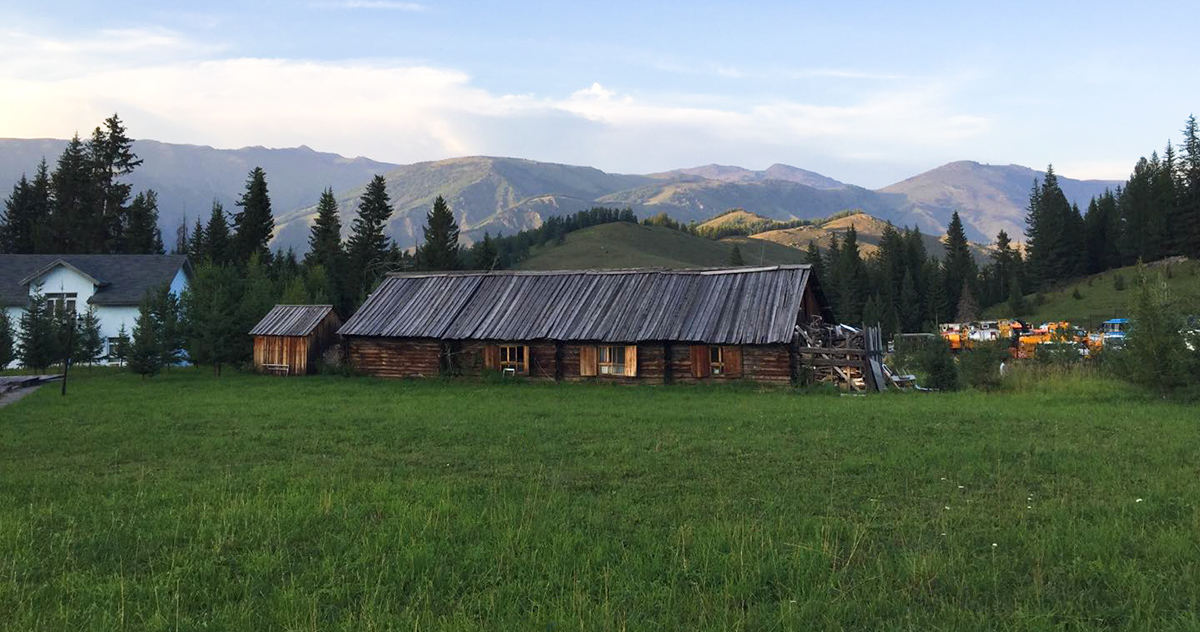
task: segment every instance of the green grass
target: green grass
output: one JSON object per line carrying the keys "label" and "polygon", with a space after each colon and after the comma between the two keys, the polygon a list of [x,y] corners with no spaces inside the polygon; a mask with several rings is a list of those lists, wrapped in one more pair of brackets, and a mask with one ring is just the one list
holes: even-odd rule
{"label": "green grass", "polygon": [[[1041,305],[1036,304],[1036,295],[1026,296],[1032,312],[1021,318],[1031,323],[1066,320],[1092,330],[1109,318],[1130,318],[1129,303],[1136,293],[1138,275],[1137,266],[1129,266],[1066,283],[1052,291],[1044,293],[1045,302]],[[1163,275],[1172,291],[1196,312],[1200,312],[1200,261],[1188,261],[1170,266],[1167,278],[1167,266],[1149,266],[1152,274]],[[1005,302],[987,310],[985,316],[989,318],[1007,318],[1012,316]],[[1124,290],[1116,290],[1114,281],[1119,274],[1124,280]],[[1082,298],[1073,298],[1076,289]]]}
{"label": "green grass", "polygon": [[1082,378],[1019,393],[851,396],[802,395],[783,389],[408,382],[328,377],[289,379],[176,370],[150,380],[102,371],[78,373],[65,399],[48,387],[0,412],[0,628],[16,630],[367,630],[380,629],[595,630],[989,630],[1192,630],[1200,628],[1199,426],[1195,408],[1155,400],[1118,383]]}
{"label": "green grass", "polygon": [[663,227],[618,222],[594,226],[567,234],[562,244],[550,244],[534,250],[531,257],[518,265],[518,269],[564,269],[658,267],[675,268],[728,266],[734,243],[739,244],[746,264],[756,265],[761,261],[766,264],[802,263],[805,254],[801,251],[777,244],[744,238],[716,241]]}

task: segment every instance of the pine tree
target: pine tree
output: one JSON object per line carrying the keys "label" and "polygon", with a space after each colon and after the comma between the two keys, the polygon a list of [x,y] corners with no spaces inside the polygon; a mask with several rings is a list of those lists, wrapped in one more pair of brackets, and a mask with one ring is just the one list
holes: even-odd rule
{"label": "pine tree", "polygon": [[333,304],[343,311],[350,310],[350,299],[344,290],[346,274],[346,255],[342,242],[341,233],[342,229],[337,201],[331,188],[327,188],[322,194],[317,205],[317,217],[310,231],[309,242],[309,250],[305,257],[305,264],[309,269],[319,265],[328,276],[327,287],[323,289],[323,294],[331,299]]}
{"label": "pine tree", "polygon": [[131,343],[128,331],[123,322],[119,327],[116,338],[115,344],[110,344],[109,353],[109,361],[116,360],[119,366],[124,366],[128,359],[129,348]]}
{"label": "pine tree", "polygon": [[376,175],[368,185],[359,202],[357,216],[352,223],[352,232],[347,243],[347,258],[349,262],[349,273],[347,288],[355,299],[365,295],[382,275],[387,261],[390,241],[384,233],[387,222],[394,211],[386,188],[386,180],[380,175]]}
{"label": "pine tree", "polygon": [[243,195],[236,203],[240,210],[234,214],[233,220],[234,234],[231,254],[239,264],[243,264],[249,260],[252,255],[257,254],[263,262],[269,262],[271,254],[268,247],[275,226],[265,173],[261,167],[255,167],[248,176]]}
{"label": "pine tree", "polygon": [[322,305],[328,304],[337,306],[333,299],[333,282],[324,267],[319,265],[305,267],[304,274],[304,286],[310,303]]}
{"label": "pine tree", "polygon": [[189,228],[185,214],[179,226],[176,230],[175,239],[175,243],[170,254],[185,255],[189,255],[191,251]]}
{"label": "pine tree", "polygon": [[1121,354],[1129,379],[1165,393],[1185,383],[1187,372],[1187,351],[1183,332],[1186,322],[1168,285],[1160,278],[1151,275],[1147,267],[1139,262],[1137,293],[1131,305],[1132,322]]}
{"label": "pine tree", "polygon": [[813,271],[820,282],[824,283],[826,274],[824,261],[817,246],[811,238],[805,252],[804,262],[812,267]]}
{"label": "pine tree", "polygon": [[38,252],[69,253],[102,253],[107,234],[102,216],[98,212],[97,188],[94,180],[95,172],[86,146],[76,133],[61,154],[54,172],[50,177],[53,205],[51,217],[51,230],[47,232],[44,242],[38,245]]}
{"label": "pine tree", "polygon": [[54,312],[49,305],[39,288],[35,288],[29,297],[29,302],[19,318],[17,341],[17,357],[22,367],[38,371],[42,371],[58,360],[57,354]]}
{"label": "pine tree", "polygon": [[128,353],[128,360],[130,370],[144,377],[157,375],[163,367],[162,359],[160,327],[153,310],[153,295],[148,292],[141,302],[132,333],[132,340]]}
{"label": "pine tree", "polygon": [[449,206],[442,197],[438,196],[435,200],[432,210],[427,216],[424,231],[424,243],[421,249],[421,264],[426,270],[454,270],[459,268],[459,259],[458,244],[459,230]]}
{"label": "pine tree", "polygon": [[882,301],[879,295],[875,294],[868,298],[864,305],[863,310],[862,327],[873,327],[881,324],[884,318]]}
{"label": "pine tree", "polygon": [[1175,213],[1177,238],[1176,242],[1178,251],[1192,258],[1200,258],[1200,132],[1198,132],[1196,117],[1193,115],[1188,118],[1184,131],[1183,153],[1179,165],[1179,191],[1177,207]]}
{"label": "pine tree", "polygon": [[76,347],[78,354],[72,361],[93,364],[103,354],[104,346],[104,341],[102,337],[100,322],[94,307],[90,305],[79,321]]}
{"label": "pine tree", "polygon": [[739,246],[735,244],[730,254],[729,266],[744,266],[745,262],[742,256]]}
{"label": "pine tree", "polygon": [[959,300],[957,304],[956,315],[955,320],[960,323],[966,323],[971,322],[977,319],[978,309],[970,289],[970,284],[965,280],[959,293]]}
{"label": "pine tree", "polygon": [[1042,276],[1042,271],[1041,267],[1043,258],[1041,254],[1043,238],[1041,234],[1043,217],[1041,199],[1041,187],[1039,181],[1035,177],[1031,190],[1025,219],[1026,232],[1027,271],[1035,286]]}
{"label": "pine tree", "polygon": [[920,330],[921,320],[920,301],[915,280],[911,270],[906,270],[902,281],[899,299],[899,330],[903,332],[916,332]]}
{"label": "pine tree", "polygon": [[229,232],[229,226],[226,214],[220,202],[214,200],[209,221],[205,229],[201,232],[203,239],[193,238],[204,246],[202,261],[206,260],[219,265],[233,262],[235,255],[233,240]]}
{"label": "pine tree", "polygon": [[240,362],[248,361],[252,358],[253,340],[245,334],[256,324],[276,305],[279,292],[274,282],[270,277],[267,266],[255,253],[247,263],[237,309],[237,331],[241,333],[235,340],[229,360]]}
{"label": "pine tree", "polygon": [[214,376],[220,376],[223,365],[237,359],[236,341],[245,334],[237,319],[238,304],[241,298],[241,281],[233,268],[227,265],[219,265],[208,262],[197,267],[193,279],[183,297],[183,310],[186,327],[186,346],[189,358],[193,363],[213,366]]}
{"label": "pine tree", "polygon": [[158,325],[159,351],[162,365],[168,367],[176,365],[181,361],[186,343],[185,327],[181,320],[181,309],[179,300],[170,290],[169,286],[165,284],[154,293],[152,305],[153,314]]}
{"label": "pine tree", "polygon": [[284,290],[278,302],[283,305],[306,305],[316,303],[310,297],[303,278],[297,276],[292,278],[284,285]]}
{"label": "pine tree", "polygon": [[838,252],[838,258],[835,270],[835,280],[837,284],[837,309],[839,321],[849,323],[860,322],[864,303],[864,278],[862,262],[857,243],[857,232],[852,224],[846,232]]}
{"label": "pine tree", "polygon": [[0,370],[4,370],[8,365],[12,363],[16,357],[15,350],[15,335],[13,323],[7,309],[0,308]]}
{"label": "pine tree", "polygon": [[474,268],[480,270],[490,270],[494,268],[498,254],[494,242],[488,233],[485,231],[484,238],[473,247],[472,259]]}
{"label": "pine tree", "polygon": [[976,284],[977,270],[976,265],[970,251],[963,224],[958,213],[954,212],[947,230],[947,235],[943,265],[947,302],[951,305],[958,306],[964,287],[972,287]]}
{"label": "pine tree", "polygon": [[204,227],[198,216],[189,236],[188,249],[186,253],[195,266],[204,262],[206,256],[208,251]]}
{"label": "pine tree", "polygon": [[1019,279],[1014,276],[1010,282],[1009,293],[1007,303],[1007,308],[1011,315],[1018,318],[1027,314],[1029,307],[1022,290]]}
{"label": "pine tree", "polygon": [[156,192],[151,190],[137,194],[126,212],[126,226],[121,243],[120,251],[127,254],[163,254],[161,234],[158,224],[158,205]]}
{"label": "pine tree", "polygon": [[132,151],[132,141],[116,113],[104,121],[102,127],[97,127],[87,147],[93,170],[93,181],[97,191],[96,208],[91,212],[104,233],[93,236],[91,248],[93,252],[130,252],[123,249],[123,235],[128,228],[127,207],[132,187],[118,179],[133,172],[143,162]]}

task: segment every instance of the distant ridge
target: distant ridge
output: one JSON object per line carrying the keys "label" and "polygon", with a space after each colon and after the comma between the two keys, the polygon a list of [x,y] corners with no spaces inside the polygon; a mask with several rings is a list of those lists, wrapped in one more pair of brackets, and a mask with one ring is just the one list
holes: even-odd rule
{"label": "distant ridge", "polygon": [[[1017,165],[988,165],[970,161],[953,162],[877,190],[854,186],[814,172],[779,163],[760,171],[714,164],[644,175],[612,174],[593,168],[502,157],[474,156],[402,165],[315,151],[307,146],[274,150],[258,146],[228,149],[138,140],[133,148],[145,162],[129,179],[135,190],[154,188],[160,195],[160,226],[169,245],[182,218],[206,217],[214,198],[232,212],[250,169],[261,165],[266,171],[277,224],[274,247],[304,249],[320,192],[330,185],[337,196],[347,231],[364,185],[376,174],[384,174],[396,211],[387,228],[402,248],[411,248],[420,238],[424,217],[439,194],[448,199],[468,242],[487,232],[510,234],[540,225],[548,217],[571,214],[594,206],[629,207],[642,218],[663,212],[680,222],[704,221],[734,207],[774,220],[818,219],[855,208],[900,227],[913,226],[932,236],[943,233],[953,212],[960,211],[970,240],[989,244],[1001,228],[1020,241],[1029,186],[1043,173]],[[67,141],[52,139],[0,139],[0,185],[6,194],[22,173],[32,173],[44,155],[52,167]],[[1091,197],[1120,184],[1113,181],[1082,181],[1060,176],[1060,183],[1068,198],[1084,206]]]}

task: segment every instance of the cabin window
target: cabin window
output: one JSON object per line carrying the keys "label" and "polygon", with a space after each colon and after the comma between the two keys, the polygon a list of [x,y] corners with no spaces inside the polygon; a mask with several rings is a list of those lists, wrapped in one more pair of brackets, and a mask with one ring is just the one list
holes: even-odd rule
{"label": "cabin window", "polygon": [[498,366],[501,371],[509,371],[517,373],[527,373],[527,362],[526,347],[522,345],[500,345],[498,348]]}
{"label": "cabin window", "polygon": [[77,293],[49,293],[44,295],[51,310],[56,312],[65,310],[68,314],[76,311],[76,307]]}
{"label": "cabin window", "polygon": [[714,345],[709,347],[709,353],[710,375],[723,375],[725,372],[725,362],[724,358],[723,347]]}
{"label": "cabin window", "polygon": [[600,375],[625,375],[625,346],[602,346],[598,348],[598,366]]}
{"label": "cabin window", "polygon": [[126,341],[119,337],[111,337],[107,339],[108,347],[108,357],[111,359],[115,359],[124,355],[123,344]]}

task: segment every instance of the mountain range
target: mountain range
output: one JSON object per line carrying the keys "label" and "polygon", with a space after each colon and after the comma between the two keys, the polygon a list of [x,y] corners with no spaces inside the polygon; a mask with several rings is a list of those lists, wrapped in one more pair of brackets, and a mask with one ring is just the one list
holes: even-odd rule
{"label": "mountain range", "polygon": [[[735,166],[709,165],[643,175],[613,174],[594,168],[511,158],[476,156],[402,165],[315,151],[306,147],[279,149],[252,147],[233,150],[138,140],[133,149],[145,162],[128,178],[136,191],[151,187],[159,193],[161,223],[167,243],[184,218],[206,217],[214,198],[232,212],[251,168],[261,166],[266,171],[277,225],[275,246],[304,249],[316,201],[324,187],[332,187],[339,200],[344,226],[348,232],[359,196],[372,175],[383,174],[396,211],[387,228],[403,248],[419,242],[424,218],[437,195],[447,198],[468,241],[486,232],[507,234],[538,226],[546,217],[572,213],[595,206],[629,207],[642,217],[664,212],[680,222],[704,221],[729,209],[742,208],[770,219],[815,219],[853,208],[900,226],[914,226],[929,234],[943,233],[953,211],[959,211],[970,239],[988,244],[1000,229],[1020,239],[1030,185],[1044,173],[1016,165],[990,165],[967,161],[953,162],[875,191],[843,182],[810,171],[778,163],[760,172]],[[48,139],[0,139],[0,185],[6,193],[23,173],[31,174],[44,156],[52,168],[67,141]],[[1121,183],[1058,177],[1068,198],[1084,207],[1090,198]]]}

